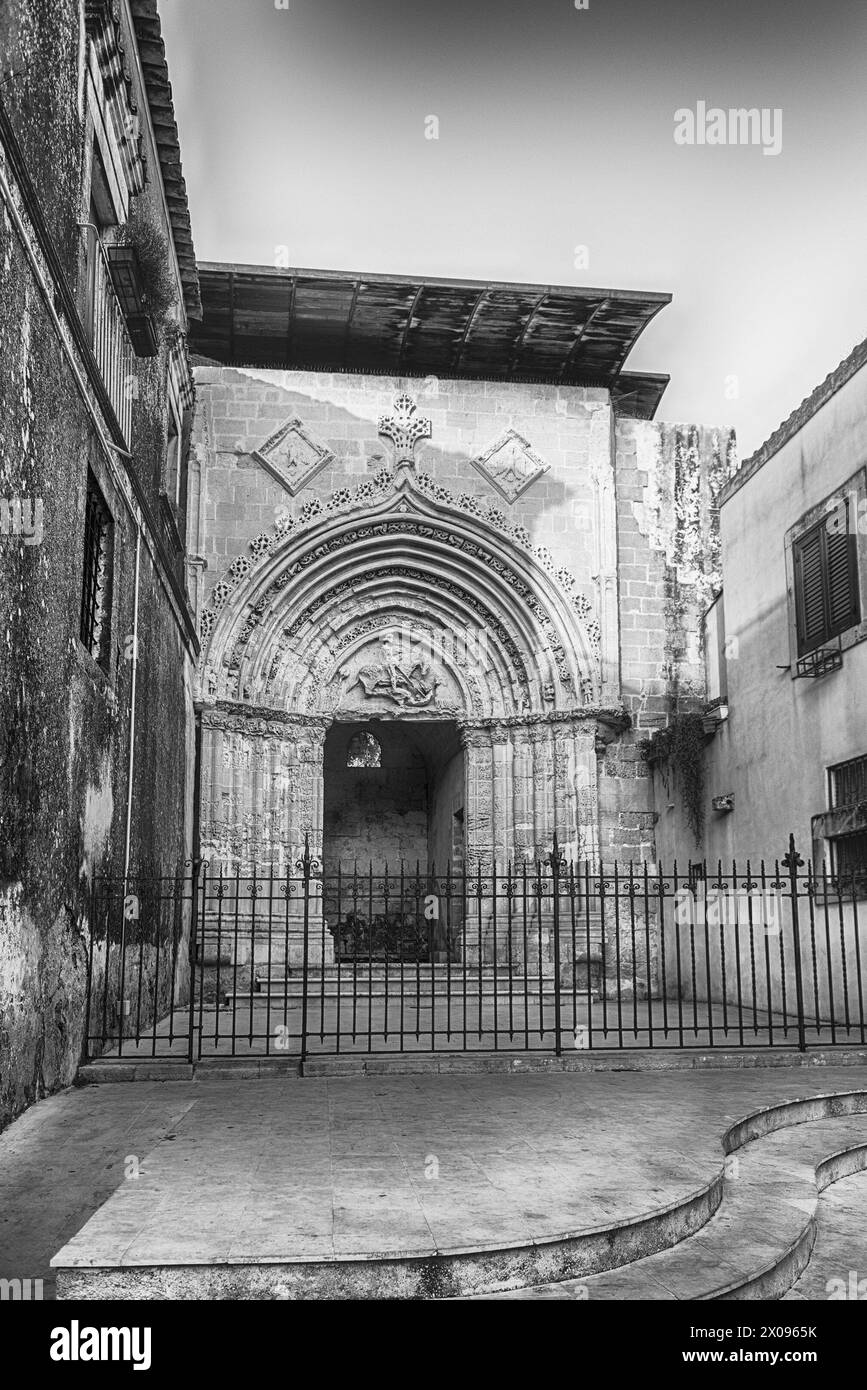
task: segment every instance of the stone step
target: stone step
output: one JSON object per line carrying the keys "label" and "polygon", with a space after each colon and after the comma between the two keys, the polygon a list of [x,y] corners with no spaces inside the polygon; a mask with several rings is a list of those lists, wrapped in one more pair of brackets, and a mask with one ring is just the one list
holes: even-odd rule
{"label": "stone step", "polygon": [[[351,990],[332,990],[308,992],[308,1009],[318,1009],[324,1004],[336,1013],[339,1003],[343,1020],[350,1016],[353,1004],[358,1015],[372,1003],[384,1019],[385,1003],[399,1011],[400,1002],[426,1013],[435,1007],[438,1015],[451,1001],[453,1008],[462,1010],[454,1016],[461,1019],[466,1005],[468,1021],[473,1017],[473,1008],[478,1009],[480,994],[457,989],[447,992],[422,991],[420,996],[408,985],[401,991],[399,985],[386,993],[384,989],[360,990],[354,995]],[[299,991],[287,993],[240,992],[223,996],[222,1011],[243,1008],[248,1014],[251,1004],[255,1011],[265,1011],[270,998],[272,1019],[278,1020],[282,1009],[300,1010],[304,995]],[[508,1029],[509,994],[490,990],[481,995],[482,1009],[492,1014],[496,1008],[502,1016],[501,1026]],[[555,995],[552,989],[529,991],[526,997],[531,1023],[541,1007],[554,1011]],[[524,995],[515,993],[511,999],[513,1014],[524,1011]],[[571,1006],[571,995],[561,990],[561,1003],[568,999]],[[616,1026],[609,1021],[609,1031],[616,1031]]]}
{"label": "stone step", "polygon": [[[480,980],[458,976],[418,979],[406,973],[402,981],[400,975],[385,977],[353,976],[351,972],[338,980],[336,976],[323,982],[319,979],[308,981],[308,995],[319,997],[352,997],[354,992],[358,999],[399,995],[400,991],[413,995],[445,997],[449,994],[486,997],[495,995],[506,1000],[511,996],[516,999],[541,993],[555,995],[555,982],[553,978],[525,982],[512,980],[511,991],[506,978]],[[304,989],[302,980],[291,979],[287,981],[256,981],[253,994],[262,997],[301,997]],[[572,986],[563,984],[560,988],[561,995],[572,997]],[[587,991],[578,989],[576,993],[587,998]],[[238,997],[249,997],[249,991],[239,992]]]}
{"label": "stone step", "polygon": [[[274,1194],[270,1186],[248,1200],[259,1208],[258,1225],[245,1207],[245,1232],[236,1248],[217,1222],[212,1232],[201,1232],[193,1249],[152,1223],[168,1176],[122,1186],[53,1260],[59,1298],[240,1298],[318,1299],[563,1298],[579,1301],[637,1299],[777,1299],[790,1288],[807,1264],[815,1237],[818,1191],[867,1165],[867,1091],[859,1090],[769,1106],[732,1125],[722,1139],[720,1169],[706,1168],[694,1186],[685,1183],[677,1200],[608,1223],[494,1244],[386,1248],[382,1244],[338,1252],[313,1233],[308,1253],[297,1252],[297,1233],[290,1241],[274,1220]],[[186,1167],[181,1141],[166,1162]]]}
{"label": "stone step", "polygon": [[863,1300],[867,1297],[867,1259],[865,1255],[865,1232],[867,1228],[867,1172],[860,1171],[850,1176],[842,1178],[822,1192],[819,1201],[817,1219],[817,1235],[808,1266],[784,1297],[788,1301]]}
{"label": "stone step", "polygon": [[[867,1169],[867,1113],[816,1118],[816,1102],[794,1102],[759,1113],[758,1123],[739,1134],[737,1125],[726,1135],[723,1200],[703,1228],[673,1247],[601,1273],[528,1287],[482,1293],[477,1297],[498,1299],[604,1301],[637,1300],[719,1300],[780,1299],[798,1283],[809,1263],[821,1217],[819,1212],[820,1194],[831,1184]],[[867,1105],[866,1093],[853,1093],[852,1105]],[[835,1110],[833,1097],[826,1108]]]}

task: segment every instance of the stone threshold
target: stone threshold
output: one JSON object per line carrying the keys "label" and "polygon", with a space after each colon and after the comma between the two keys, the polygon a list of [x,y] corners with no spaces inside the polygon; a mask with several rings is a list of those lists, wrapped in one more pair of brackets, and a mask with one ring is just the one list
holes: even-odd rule
{"label": "stone threshold", "polygon": [[867,1065],[867,1049],[814,1049],[801,1054],[793,1049],[740,1049],[736,1050],[642,1049],[585,1051],[557,1056],[553,1054],[431,1054],[316,1056],[305,1059],[268,1056],[255,1058],[208,1057],[195,1062],[155,1058],[101,1059],[80,1066],[76,1079],[79,1085],[140,1081],[187,1081],[195,1079],[249,1080],[282,1077],[340,1078],[358,1076],[452,1074],[456,1075],[618,1071],[638,1072],[770,1068],[814,1069],[823,1067]]}

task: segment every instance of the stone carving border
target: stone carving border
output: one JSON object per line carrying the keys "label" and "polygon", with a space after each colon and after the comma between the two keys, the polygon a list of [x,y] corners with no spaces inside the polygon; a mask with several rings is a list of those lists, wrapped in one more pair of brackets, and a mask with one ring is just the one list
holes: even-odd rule
{"label": "stone carving border", "polygon": [[[522,656],[515,641],[495,615],[472,593],[458,588],[452,581],[418,571],[407,565],[389,565],[365,573],[376,577],[393,578],[419,578],[427,585],[445,592],[454,592],[482,618],[484,623],[495,633],[504,651],[508,656],[524,691],[529,692],[530,682]],[[354,579],[348,579],[322,594],[317,595],[289,627],[283,629],[275,649],[268,671],[268,686],[275,680],[280,662],[293,637],[308,622],[326,605],[345,594],[352,594],[356,586]],[[232,650],[228,668],[236,677],[239,670],[243,652],[241,644],[246,631],[245,627]]]}
{"label": "stone carving border", "polygon": [[[232,561],[227,577],[215,584],[209,603],[200,615],[200,633],[205,643],[212,634],[218,615],[235,589],[267,555],[271,555],[285,538],[298,535],[321,517],[343,514],[374,503],[399,490],[395,479],[388,470],[383,469],[354,489],[339,488],[325,502],[313,497],[301,507],[296,518],[285,512],[276,520],[273,536],[262,532],[248,544],[253,557],[241,556]],[[601,636],[600,625],[590,602],[579,589],[575,577],[564,567],[558,567],[547,547],[533,545],[529,532],[523,526],[512,524],[501,510],[488,501],[466,494],[456,495],[422,471],[414,480],[414,485],[421,494],[436,502],[491,525],[521,550],[531,556],[560,587],[583,623],[591,649],[598,660]]]}

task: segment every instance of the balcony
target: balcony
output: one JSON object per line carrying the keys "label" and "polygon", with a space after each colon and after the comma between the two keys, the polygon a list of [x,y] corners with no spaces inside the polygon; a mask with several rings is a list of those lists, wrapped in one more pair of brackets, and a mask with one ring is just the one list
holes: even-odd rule
{"label": "balcony", "polygon": [[142,275],[137,253],[132,246],[114,245],[106,248],[112,282],[137,356],[152,357],[157,354],[158,346],[154,323],[142,285]]}
{"label": "balcony", "polygon": [[136,358],[156,355],[157,343],[152,318],[141,290],[135,253],[130,247],[105,247],[95,226],[86,223],[88,279],[87,323],[91,344],[110,402],[122,431],[126,446],[130,448],[133,401],[137,398],[139,385]]}
{"label": "balcony", "polygon": [[95,227],[89,224],[85,228],[87,239],[88,286],[87,323],[91,344],[106,391],[128,448],[131,441],[132,405],[138,384],[135,368],[135,352],[113,282],[108,257]]}
{"label": "balcony", "polygon": [[814,678],[819,678],[842,667],[843,663],[843,656],[839,636],[835,644],[818,648],[798,658],[795,673],[795,679]]}

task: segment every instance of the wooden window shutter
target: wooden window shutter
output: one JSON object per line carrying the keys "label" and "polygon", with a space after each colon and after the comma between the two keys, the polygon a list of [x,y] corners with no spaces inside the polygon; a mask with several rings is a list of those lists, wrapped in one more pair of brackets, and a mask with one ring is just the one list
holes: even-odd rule
{"label": "wooden window shutter", "polygon": [[848,528],[841,533],[827,535],[827,573],[829,620],[829,629],[831,636],[843,632],[858,622],[860,618],[857,575],[857,538],[849,533]]}
{"label": "wooden window shutter", "polygon": [[796,543],[794,549],[798,647],[799,654],[812,650],[826,640],[829,626],[826,608],[826,588],[824,580],[823,549],[824,526],[815,529]]}
{"label": "wooden window shutter", "polygon": [[849,529],[849,501],[842,501],[835,513],[796,541],[793,548],[798,649],[799,656],[812,651],[831,638],[846,631],[860,621],[857,538]]}

